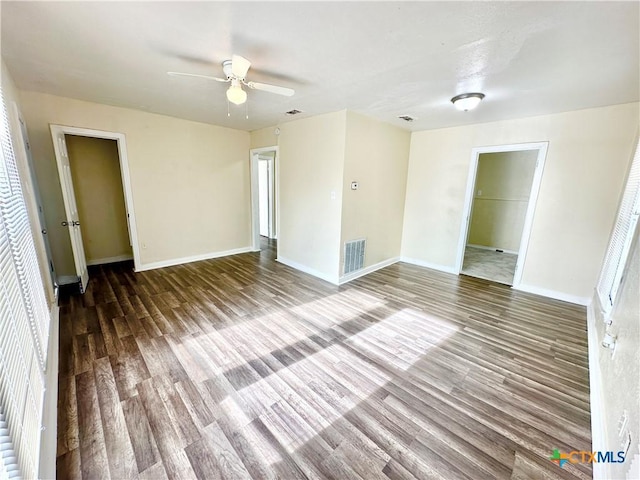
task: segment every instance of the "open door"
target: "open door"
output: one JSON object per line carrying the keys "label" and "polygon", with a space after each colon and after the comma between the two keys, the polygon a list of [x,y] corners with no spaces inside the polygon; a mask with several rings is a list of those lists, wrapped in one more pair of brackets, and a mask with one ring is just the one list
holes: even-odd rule
{"label": "open door", "polygon": [[274,202],[273,198],[274,194],[274,174],[273,167],[274,157],[263,155],[259,155],[258,158],[259,208],[260,236],[270,238],[274,238],[275,227]]}
{"label": "open door", "polygon": [[[261,235],[271,239],[277,239],[279,222],[278,213],[278,146],[250,149],[252,227],[253,251],[260,251]],[[275,244],[275,241],[270,244]]]}
{"label": "open door", "polygon": [[70,236],[76,271],[79,281],[80,292],[84,293],[89,280],[88,271],[84,250],[77,207],[73,185],[64,131],[60,126],[51,125],[51,130],[59,176],[61,185],[66,216],[66,221],[62,222],[63,226],[68,228]]}
{"label": "open door", "polygon": [[51,281],[51,288],[53,289],[55,296],[57,296],[58,282],[52,258],[53,258],[50,245],[43,204],[38,183],[33,159],[30,146],[26,124],[20,111],[16,103],[13,101],[13,106],[14,118],[18,121],[18,126],[17,130],[19,138],[19,143],[18,148],[23,147],[29,174],[31,178],[33,189],[32,195],[36,202],[37,212],[41,229],[41,233],[45,250],[48,269]]}

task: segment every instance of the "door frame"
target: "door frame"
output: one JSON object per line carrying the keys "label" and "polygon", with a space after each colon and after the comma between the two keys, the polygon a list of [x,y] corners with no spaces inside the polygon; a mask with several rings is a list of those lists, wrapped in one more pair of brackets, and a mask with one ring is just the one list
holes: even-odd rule
{"label": "door frame", "polygon": [[272,146],[252,149],[250,151],[251,200],[251,211],[252,251],[260,251],[259,187],[258,170],[259,154],[269,152],[275,152],[273,163],[273,167],[275,170],[273,199],[276,205],[273,213],[275,213],[275,227],[274,238],[279,237],[279,232],[280,216],[279,211],[280,207],[279,198],[279,170],[278,166],[279,150],[279,146]]}
{"label": "door frame", "polygon": [[534,150],[538,150],[536,164],[522,232],[512,287],[516,287],[521,283],[524,264],[529,243],[537,201],[539,193],[549,142],[539,142],[479,147],[472,147],[470,167],[468,176],[466,193],[455,268],[456,273],[460,274],[463,264],[465,250],[468,239],[479,158],[481,154]]}
{"label": "door frame", "polygon": [[[120,169],[124,195],[125,208],[127,215],[127,221],[129,233],[133,254],[134,266],[134,270],[138,271],[141,266],[137,229],[132,191],[131,185],[130,174],[125,135],[121,133],[60,125],[50,124],[53,139],[59,133],[79,136],[103,139],[115,140],[117,143]],[[57,143],[54,141],[54,150],[56,158],[56,163],[60,163],[60,154]]]}
{"label": "door frame", "polygon": [[[260,182],[260,176],[262,163],[264,163],[266,167],[266,175],[267,203],[266,207],[267,211],[267,232],[266,236],[270,239],[275,238],[275,228],[274,201],[275,185],[273,159],[271,156],[263,156],[258,153],[259,193],[259,210],[262,211],[262,205],[260,205],[262,198],[262,186]],[[262,230],[262,218],[260,218],[260,230]],[[259,236],[263,236],[261,231]]]}

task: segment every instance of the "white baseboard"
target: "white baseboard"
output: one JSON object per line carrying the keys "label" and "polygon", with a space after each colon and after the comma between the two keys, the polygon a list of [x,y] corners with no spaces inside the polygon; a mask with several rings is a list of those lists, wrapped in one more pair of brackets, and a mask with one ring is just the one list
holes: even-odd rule
{"label": "white baseboard", "polygon": [[284,257],[279,256],[276,261],[283,264],[295,269],[311,275],[326,281],[335,285],[339,284],[338,280],[334,277],[325,273],[319,271]]}
{"label": "white baseboard", "polygon": [[493,251],[500,250],[505,253],[513,254],[517,255],[519,251],[514,251],[505,249],[498,247],[487,246],[474,244],[467,244],[467,246],[485,250]]}
{"label": "white baseboard", "polygon": [[521,284],[512,287],[513,289],[525,292],[539,295],[583,306],[587,306],[591,303],[591,299],[588,297],[581,297],[540,287],[523,284]]}
{"label": "white baseboard", "polygon": [[416,259],[402,256],[399,261],[406,263],[431,269],[436,270],[447,273],[458,274],[454,267],[435,264]]}
{"label": "white baseboard", "polygon": [[50,324],[45,376],[45,389],[43,402],[42,429],[40,437],[38,479],[52,479],[56,477],[57,421],[58,375],[59,333],[59,309],[58,305],[53,305],[50,314]]}
{"label": "white baseboard", "polygon": [[224,251],[215,252],[192,256],[173,259],[143,264],[134,271],[139,272],[189,263],[199,261],[217,258],[249,252],[253,251],[253,247],[243,247],[241,248]]}
{"label": "white baseboard", "polygon": [[[592,451],[609,451],[606,439],[606,426],[604,412],[605,407],[603,397],[601,373],[599,361],[599,351],[601,347],[598,338],[596,326],[597,317],[594,302],[591,302],[587,308],[588,348],[590,395],[591,429],[592,443]],[[593,479],[604,479],[608,478],[607,468],[604,463],[593,463]]]}
{"label": "white baseboard", "polygon": [[77,283],[79,281],[77,276],[69,275],[63,275],[57,277],[57,281],[59,286],[72,284]]}
{"label": "white baseboard", "polygon": [[341,285],[368,274],[388,266],[396,263],[400,261],[400,257],[393,257],[393,258],[385,260],[351,273],[344,275],[338,279],[338,284]]}
{"label": "white baseboard", "polygon": [[130,260],[133,260],[133,255],[129,254],[127,255],[123,255],[111,257],[108,257],[87,261],[87,265],[91,266],[94,265],[99,265],[113,263]]}

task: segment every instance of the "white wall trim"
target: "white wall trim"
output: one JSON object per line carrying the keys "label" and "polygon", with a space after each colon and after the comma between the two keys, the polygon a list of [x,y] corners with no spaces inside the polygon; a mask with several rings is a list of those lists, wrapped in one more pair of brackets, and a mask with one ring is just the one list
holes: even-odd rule
{"label": "white wall trim", "polygon": [[77,283],[79,279],[77,275],[61,275],[57,277],[57,282],[59,286],[72,284]]}
{"label": "white wall trim", "polygon": [[283,264],[300,271],[316,277],[335,285],[339,285],[339,280],[332,276],[309,267],[289,259],[279,256],[276,261]]}
{"label": "white wall trim", "polygon": [[401,262],[408,263],[414,265],[423,267],[447,273],[453,274],[457,274],[455,267],[436,264],[431,263],[416,259],[403,256],[400,259]]}
{"label": "white wall trim", "polygon": [[51,309],[50,316],[50,323],[45,378],[45,389],[43,402],[42,423],[43,429],[40,436],[38,478],[43,479],[56,478],[57,430],[58,373],[59,337],[59,307],[54,304]]}
{"label": "white wall trim", "polygon": [[208,253],[186,257],[178,258],[143,264],[139,268],[135,268],[136,272],[146,271],[161,268],[179,265],[199,261],[217,258],[249,252],[253,251],[252,247],[243,247],[241,248]]}
{"label": "white wall trim", "polygon": [[396,263],[400,261],[400,257],[395,257],[382,261],[354,272],[352,272],[339,278],[338,283],[340,285],[344,284],[363,276]]}
{"label": "white wall trim", "polygon": [[587,297],[583,297],[540,287],[520,283],[520,285],[511,287],[514,288],[512,289],[539,295],[554,299],[563,301],[583,306],[588,306],[591,302],[591,298]]}
{"label": "white wall trim", "polygon": [[87,265],[97,265],[113,263],[130,260],[134,257],[130,254],[122,255],[118,256],[108,257],[87,261]]}
{"label": "white wall trim", "polygon": [[[599,352],[601,347],[598,338],[596,325],[597,317],[595,310],[596,307],[592,301],[587,308],[588,348],[590,392],[591,431],[592,439],[592,451],[608,451],[606,436],[606,426],[604,414],[605,407],[603,397],[601,373],[599,361]],[[597,462],[593,464],[593,479],[604,479],[608,478],[606,464]]]}
{"label": "white wall trim", "polygon": [[518,253],[517,251],[509,250],[503,248],[483,245],[473,244],[468,243],[466,246],[472,247],[485,250],[493,251],[500,250],[505,253],[513,254],[517,255]]}

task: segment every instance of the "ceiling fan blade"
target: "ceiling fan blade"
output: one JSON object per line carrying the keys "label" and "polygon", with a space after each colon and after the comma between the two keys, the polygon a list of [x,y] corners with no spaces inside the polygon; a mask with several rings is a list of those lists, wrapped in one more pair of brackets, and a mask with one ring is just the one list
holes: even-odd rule
{"label": "ceiling fan blade", "polygon": [[243,57],[238,55],[232,55],[232,71],[233,75],[240,79],[244,79],[251,65],[250,61]]}
{"label": "ceiling fan blade", "polygon": [[246,84],[249,88],[254,89],[285,96],[290,96],[294,95],[295,91],[290,88],[278,86],[256,82],[247,82]]}
{"label": "ceiling fan blade", "polygon": [[208,76],[204,75],[187,73],[179,72],[173,72],[171,71],[166,73],[171,76],[184,76],[200,78],[217,81],[220,82],[225,82],[225,83],[229,81],[229,79],[224,79],[216,77]]}

